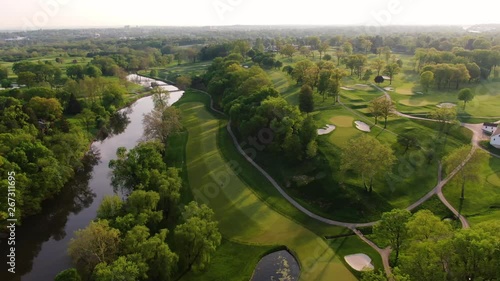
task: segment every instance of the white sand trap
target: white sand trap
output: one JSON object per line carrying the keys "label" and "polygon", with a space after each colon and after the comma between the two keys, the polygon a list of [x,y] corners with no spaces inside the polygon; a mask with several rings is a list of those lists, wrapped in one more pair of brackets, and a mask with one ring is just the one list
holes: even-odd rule
{"label": "white sand trap", "polygon": [[439,108],[451,108],[456,107],[456,104],[450,103],[442,103],[437,105],[435,105]]}
{"label": "white sand trap", "polygon": [[328,125],[330,124],[326,125],[326,126],[322,128],[317,130],[317,134],[319,135],[323,135],[328,134],[336,129],[336,126],[332,125]]}
{"label": "white sand trap", "polygon": [[340,86],[341,89],[349,91],[353,91],[354,89],[347,87],[342,86],[341,88]]}
{"label": "white sand trap", "polygon": [[393,91],[395,90],[391,87],[385,87],[384,90],[389,91]]}
{"label": "white sand trap", "polygon": [[371,132],[370,126],[365,123],[361,121],[355,121],[356,127],[359,130],[366,132]]}
{"label": "white sand trap", "polygon": [[354,270],[359,271],[367,271],[372,270],[375,268],[374,267],[371,263],[371,258],[365,254],[361,253],[357,253],[359,254],[354,254],[345,256],[344,258],[345,260]]}
{"label": "white sand trap", "polygon": [[415,92],[415,94],[421,95],[425,94],[422,92]]}

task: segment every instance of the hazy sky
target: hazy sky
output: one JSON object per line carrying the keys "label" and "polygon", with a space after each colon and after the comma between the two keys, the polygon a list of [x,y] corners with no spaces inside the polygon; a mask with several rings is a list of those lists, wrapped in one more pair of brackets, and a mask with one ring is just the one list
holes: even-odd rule
{"label": "hazy sky", "polygon": [[28,27],[37,28],[97,26],[150,25],[166,26],[177,25],[202,26],[209,25],[236,25],[310,24],[329,25],[406,25],[422,24],[427,25],[494,23],[498,23],[497,1],[487,0],[460,1],[438,0],[305,0],[301,1],[287,0],[139,0],[135,1],[121,0],[1,0],[0,21],[0,29],[7,29]]}

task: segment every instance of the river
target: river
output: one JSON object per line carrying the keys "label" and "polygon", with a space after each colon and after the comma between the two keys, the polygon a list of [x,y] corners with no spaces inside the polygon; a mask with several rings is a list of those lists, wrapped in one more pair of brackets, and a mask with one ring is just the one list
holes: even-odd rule
{"label": "river", "polygon": [[[66,184],[61,193],[55,198],[44,203],[42,213],[23,220],[23,225],[16,228],[16,274],[8,273],[6,263],[2,262],[0,277],[0,281],[52,281],[59,272],[73,266],[67,252],[68,243],[73,237],[74,231],[84,228],[95,218],[97,209],[103,197],[114,193],[110,178],[109,161],[116,158],[116,152],[119,147],[133,148],[140,141],[143,131],[143,115],[149,113],[153,108],[153,102],[151,96],[140,99],[127,108],[120,110],[116,117],[115,128],[110,130],[110,134],[105,140],[93,142],[92,148],[84,159],[85,167],[77,172],[74,178]],[[170,91],[169,104],[173,104],[182,97],[183,92],[175,87],[159,81],[130,74],[127,78],[131,81],[148,86],[151,82],[155,82],[161,87]],[[1,260],[5,261],[7,253],[6,244],[2,241],[0,249]]]}

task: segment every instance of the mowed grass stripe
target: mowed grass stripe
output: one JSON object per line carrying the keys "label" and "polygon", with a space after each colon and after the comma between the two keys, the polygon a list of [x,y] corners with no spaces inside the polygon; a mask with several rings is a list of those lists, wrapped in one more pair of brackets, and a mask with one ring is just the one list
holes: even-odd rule
{"label": "mowed grass stripe", "polygon": [[301,280],[357,280],[354,276],[344,265],[335,253],[322,238],[300,225],[276,212],[258,198],[240,179],[233,171],[230,166],[223,158],[217,147],[217,132],[220,126],[225,126],[225,121],[217,119],[207,111],[202,103],[196,102],[188,102],[180,105],[184,125],[188,132],[186,158],[189,182],[195,198],[200,202],[208,204],[214,210],[219,221],[222,234],[229,239],[244,243],[266,245],[284,245],[297,255],[302,268]]}

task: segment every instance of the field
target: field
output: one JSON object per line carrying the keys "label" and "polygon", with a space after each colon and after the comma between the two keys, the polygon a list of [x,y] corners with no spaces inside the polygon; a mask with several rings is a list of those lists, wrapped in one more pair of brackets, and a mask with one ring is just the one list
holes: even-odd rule
{"label": "field", "polygon": [[[321,215],[335,219],[347,221],[366,221],[378,219],[382,212],[395,208],[404,208],[416,201],[437,184],[438,160],[452,150],[470,141],[471,133],[465,129],[457,127],[452,129],[449,137],[439,136],[437,124],[396,117],[389,117],[386,131],[381,127],[373,127],[374,119],[370,117],[367,108],[369,102],[373,99],[382,96],[381,92],[370,87],[358,85],[362,82],[349,81],[353,84],[347,86],[355,90],[341,90],[341,100],[346,106],[334,105],[332,97],[323,102],[319,95],[315,93],[315,103],[317,111],[311,113],[319,128],[331,123],[338,128],[331,133],[318,138],[320,154],[317,160],[305,162],[297,166],[288,166],[284,160],[281,165],[274,165],[276,156],[270,156],[263,153],[258,154],[257,161],[276,179],[284,186],[290,185],[291,179],[296,175],[314,176],[318,174],[327,174],[324,178],[315,181],[306,187],[296,188],[291,187],[289,192],[295,199]],[[361,180],[358,176],[350,174],[345,175],[340,172],[340,160],[342,151],[352,139],[364,134],[355,128],[354,123],[357,119],[372,126],[371,135],[394,149],[399,160],[391,174],[376,180],[375,194],[367,195],[362,188]],[[298,103],[299,86],[281,71],[269,70],[269,74],[276,87],[291,104]],[[423,149],[404,153],[402,147],[397,144],[397,134],[411,131],[418,135]],[[426,160],[425,150],[434,151],[437,155],[430,161]]]}
{"label": "field", "polygon": [[480,222],[498,218],[500,214],[500,159],[496,158],[490,158],[490,161],[483,166],[478,172],[480,175],[480,181],[476,183],[470,182],[466,184],[465,193],[465,198],[462,205],[460,201],[461,183],[457,181],[453,181],[451,184],[444,188],[444,195],[457,210],[461,209],[462,214],[466,216],[472,225]]}
{"label": "field", "polygon": [[[237,175],[238,167],[234,163],[225,161],[217,146],[217,136],[219,128],[225,125],[225,121],[215,118],[205,107],[204,103],[197,101],[181,102],[178,106],[182,112],[183,122],[189,135],[186,147],[186,164],[188,171],[188,179],[195,198],[200,202],[208,204],[215,212],[220,225],[220,229],[224,237],[234,242],[255,245],[285,245],[296,255],[301,265],[301,280],[329,280],[328,276],[338,276],[344,280],[357,280],[345,266],[342,261],[328,245],[325,240],[308,229],[275,211],[258,197]],[[188,92],[187,96],[196,94]]]}

